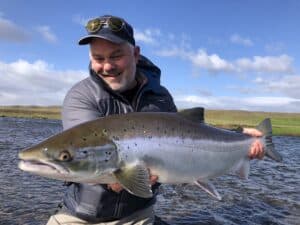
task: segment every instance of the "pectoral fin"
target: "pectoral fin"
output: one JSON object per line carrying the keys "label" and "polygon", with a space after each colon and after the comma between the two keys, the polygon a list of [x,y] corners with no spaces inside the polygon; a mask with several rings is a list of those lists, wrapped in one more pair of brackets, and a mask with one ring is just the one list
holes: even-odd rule
{"label": "pectoral fin", "polygon": [[205,182],[200,180],[198,180],[194,182],[197,186],[201,188],[209,194],[219,200],[221,200],[222,199],[220,195],[216,189],[213,184],[208,181]]}
{"label": "pectoral fin", "polygon": [[153,195],[149,178],[149,173],[148,169],[141,165],[133,165],[129,166],[126,166],[114,172],[114,175],[116,178],[125,189],[130,193],[139,197],[145,198],[149,198],[153,196]]}

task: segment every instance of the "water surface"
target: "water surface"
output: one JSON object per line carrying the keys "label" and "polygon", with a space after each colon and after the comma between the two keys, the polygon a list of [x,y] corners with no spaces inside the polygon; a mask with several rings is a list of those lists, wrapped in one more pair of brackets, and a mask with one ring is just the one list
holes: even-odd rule
{"label": "water surface", "polygon": [[[267,159],[262,161],[252,160],[249,180],[241,180],[234,175],[227,175],[212,181],[223,197],[222,201],[216,201],[196,186],[192,185],[162,185],[156,206],[156,213],[171,225],[199,225],[206,224],[217,225],[222,224],[239,225],[243,224],[248,225],[264,224],[273,225],[300,225],[300,137],[285,137],[277,136],[273,138],[278,151],[282,154],[284,159],[283,163],[277,163]],[[20,150],[30,146],[62,130],[60,121],[52,120],[0,118],[0,225],[42,225],[46,223],[50,215],[54,213],[63,196],[65,188],[62,182],[36,176],[19,170],[17,166],[18,162],[17,155]]]}

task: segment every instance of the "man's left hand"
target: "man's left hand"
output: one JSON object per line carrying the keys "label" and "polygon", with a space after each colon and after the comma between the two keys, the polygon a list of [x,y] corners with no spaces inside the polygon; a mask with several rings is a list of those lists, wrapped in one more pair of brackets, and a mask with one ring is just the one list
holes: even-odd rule
{"label": "man's left hand", "polygon": [[[257,139],[252,144],[249,150],[248,155],[250,159],[255,159],[253,158],[261,159],[263,158],[265,153],[264,151],[264,147],[261,141]],[[263,133],[258,130],[254,128],[243,128],[243,133],[250,135],[254,137],[259,137],[263,136]]]}

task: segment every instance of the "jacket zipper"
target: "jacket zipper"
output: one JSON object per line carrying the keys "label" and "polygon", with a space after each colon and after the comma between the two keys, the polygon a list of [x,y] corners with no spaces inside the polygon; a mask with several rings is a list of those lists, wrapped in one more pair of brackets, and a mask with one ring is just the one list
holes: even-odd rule
{"label": "jacket zipper", "polygon": [[122,199],[124,195],[124,191],[121,191],[121,192],[118,197],[118,202],[117,200],[114,216],[116,218],[120,218],[121,216],[121,212],[122,212],[120,204]]}

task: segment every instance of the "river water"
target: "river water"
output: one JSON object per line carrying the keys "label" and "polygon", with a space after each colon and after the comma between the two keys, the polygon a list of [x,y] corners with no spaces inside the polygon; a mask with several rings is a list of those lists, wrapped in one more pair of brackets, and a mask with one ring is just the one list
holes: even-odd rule
{"label": "river water", "polygon": [[[195,225],[210,224],[215,225],[228,224],[237,225],[244,224],[254,225],[258,224],[275,225],[300,225],[300,138],[276,136],[273,140],[277,149],[284,158],[283,163],[277,163],[267,159],[259,161],[252,160],[249,180],[242,180],[234,175],[228,175],[212,180],[216,187],[223,198],[221,201],[215,200],[194,185],[162,185],[156,206],[156,214],[172,225]],[[57,206],[61,201],[65,188],[62,182],[41,177],[20,171],[17,166],[18,162],[17,153],[22,149],[30,146],[62,130],[60,121],[51,120],[6,118],[0,118],[0,225],[44,225],[49,217],[55,210]]]}

